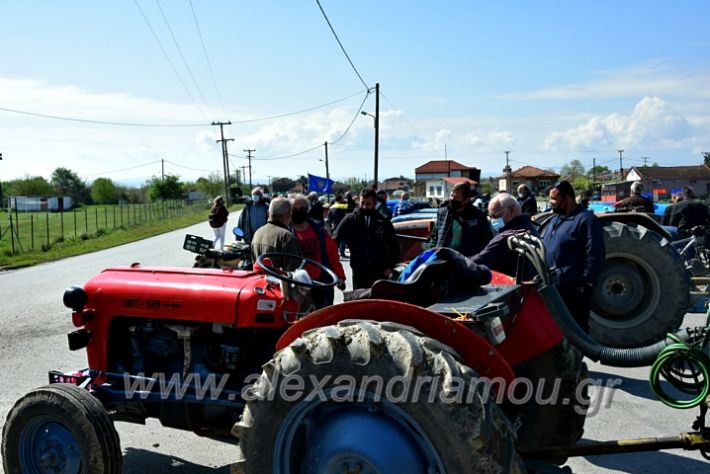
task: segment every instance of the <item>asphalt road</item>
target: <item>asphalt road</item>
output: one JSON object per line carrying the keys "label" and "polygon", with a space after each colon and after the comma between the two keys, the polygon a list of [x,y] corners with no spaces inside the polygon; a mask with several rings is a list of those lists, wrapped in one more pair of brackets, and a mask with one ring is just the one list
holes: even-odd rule
{"label": "asphalt road", "polygon": [[[86,363],[84,352],[69,352],[65,334],[75,329],[70,322],[70,312],[60,302],[64,289],[71,285],[81,285],[105,267],[139,262],[145,265],[191,266],[193,255],[181,249],[184,235],[190,233],[212,238],[207,223],[103,251],[0,274],[0,428],[13,403],[27,391],[45,384],[47,369],[66,371],[84,367]],[[673,435],[689,430],[698,410],[679,411],[669,408],[657,401],[647,385],[648,369],[615,369],[589,363],[591,378],[618,386],[613,390],[592,390],[592,405],[602,402],[598,413],[587,418],[584,440],[602,440]],[[124,454],[124,469],[125,473],[167,472],[184,474],[227,473],[236,452],[233,445],[202,438],[190,433],[162,427],[158,422],[149,420],[146,426],[118,422],[117,426]],[[705,473],[710,471],[710,464],[697,453],[677,451],[655,453],[596,456],[571,460],[568,464],[577,473]],[[692,314],[686,317],[686,325],[703,325],[704,315]],[[236,222],[236,215],[231,215],[231,222]],[[341,299],[341,293],[336,291],[337,299]]]}

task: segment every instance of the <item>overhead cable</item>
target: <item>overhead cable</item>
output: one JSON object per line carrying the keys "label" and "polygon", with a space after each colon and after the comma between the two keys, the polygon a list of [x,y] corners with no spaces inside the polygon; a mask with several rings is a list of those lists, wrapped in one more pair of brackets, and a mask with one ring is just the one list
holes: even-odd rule
{"label": "overhead cable", "polygon": [[156,160],[151,162],[143,164],[125,168],[108,171],[86,175],[83,175],[84,178],[88,178],[90,177],[109,174],[116,173],[133,169],[139,168],[156,164],[161,162],[161,160]]}
{"label": "overhead cable", "polygon": [[322,6],[321,5],[319,0],[315,0],[319,8],[331,31],[348,61],[356,74],[367,90],[370,90],[370,88],[364,80],[353,63],[338,36],[335,31]]}
{"label": "overhead cable", "polygon": [[179,81],[192,101],[193,103],[203,116],[207,119],[206,115],[202,109],[192,95],[186,85],[169,56],[164,48],[151,24],[137,0],[134,0],[134,4],[135,3],[154,38]]}
{"label": "overhead cable", "polygon": [[160,4],[159,0],[156,0],[156,4],[161,14],[167,28],[172,38],[176,48],[191,79],[201,98],[210,114],[214,117],[214,114],[199,85],[185,57],[175,36],[168,20]]}
{"label": "overhead cable", "polygon": [[219,89],[217,85],[211,64],[201,30],[192,1],[193,0],[189,0],[190,5],[195,23],[196,27],[200,40],[202,48],[208,67],[213,85],[214,87],[219,101],[226,118],[228,118],[228,114],[225,106]]}

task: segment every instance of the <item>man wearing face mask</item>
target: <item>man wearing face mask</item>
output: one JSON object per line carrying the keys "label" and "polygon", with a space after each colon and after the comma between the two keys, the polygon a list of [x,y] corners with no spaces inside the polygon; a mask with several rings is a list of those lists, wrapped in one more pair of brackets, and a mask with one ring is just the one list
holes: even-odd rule
{"label": "man wearing face mask", "polygon": [[333,236],[338,243],[346,242],[351,252],[350,263],[352,269],[353,289],[368,288],[378,279],[388,278],[393,274],[393,269],[399,258],[399,248],[394,229],[390,221],[386,219],[375,209],[376,199],[376,192],[370,188],[366,188],[361,191],[359,206],[351,213],[345,216],[336,229]]}
{"label": "man wearing face mask", "polygon": [[517,189],[518,202],[520,205],[522,213],[530,215],[534,215],[538,213],[538,208],[535,196],[530,192],[530,190],[526,184],[520,184]]}
{"label": "man wearing face mask", "polygon": [[[305,257],[320,263],[331,270],[338,276],[339,280],[337,285],[339,289],[344,290],[346,276],[338,255],[338,248],[335,242],[323,227],[322,223],[308,217],[309,213],[309,201],[303,194],[298,194],[290,199],[292,205],[291,228]],[[312,300],[317,309],[332,305],[334,300],[334,294],[333,287],[316,287],[311,289]],[[321,280],[321,270],[311,265],[306,265],[306,269],[313,280],[329,282],[328,276],[325,280]]]}
{"label": "man wearing face mask", "polygon": [[377,201],[376,206],[376,210],[382,214],[388,220],[392,218],[392,215],[387,205],[387,194],[385,190],[381,189],[376,191],[376,197]]}
{"label": "man wearing face mask", "polygon": [[395,206],[394,210],[393,217],[410,213],[413,211],[413,205],[409,199],[409,195],[407,192],[403,192],[400,197],[400,199]]}
{"label": "man wearing face mask", "polygon": [[245,207],[242,210],[237,225],[244,233],[244,240],[252,243],[254,235],[258,229],[266,224],[268,217],[268,207],[263,198],[263,193],[261,188],[257,187],[252,190],[251,197],[251,201],[246,203]]}
{"label": "man wearing face mask", "polygon": [[437,212],[437,219],[429,238],[428,247],[447,247],[455,250],[467,257],[477,254],[486,246],[494,235],[485,213],[471,203],[471,189],[468,183],[458,183],[452,189],[449,200],[443,203]]}
{"label": "man wearing face mask", "polygon": [[[540,237],[528,214],[522,214],[520,205],[514,197],[507,193],[499,193],[492,198],[488,205],[488,213],[492,220],[492,225],[498,229],[498,233],[486,246],[481,252],[468,259],[479,265],[484,265],[490,269],[512,276],[516,276],[518,258],[518,254],[508,247],[507,240],[509,236],[521,231],[529,231],[533,236]],[[533,267],[525,260],[523,268],[523,280],[532,279],[535,275]]]}
{"label": "man wearing face mask", "polygon": [[570,312],[578,323],[585,331],[589,331],[589,315],[592,295],[605,259],[603,228],[600,220],[591,212],[586,211],[583,206],[576,203],[574,190],[569,182],[563,181],[554,185],[549,194],[551,207],[554,215],[546,225],[543,238],[548,265],[556,267],[561,271],[557,287]]}

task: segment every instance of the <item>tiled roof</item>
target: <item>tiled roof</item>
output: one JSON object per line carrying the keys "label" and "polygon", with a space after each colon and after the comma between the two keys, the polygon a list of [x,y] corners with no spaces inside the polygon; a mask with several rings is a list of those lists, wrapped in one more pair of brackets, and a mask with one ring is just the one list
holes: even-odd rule
{"label": "tiled roof", "polygon": [[[544,170],[531,166],[524,166],[513,171],[512,172],[512,178],[545,178],[556,179],[560,177],[560,175],[549,171]],[[500,175],[495,179],[504,179],[506,175]]]}
{"label": "tiled roof", "polygon": [[442,180],[451,184],[455,185],[462,182],[467,183],[471,185],[475,185],[478,184],[477,182],[468,178],[462,177],[444,177],[446,178],[442,178]]}
{"label": "tiled roof", "polygon": [[649,179],[710,179],[710,169],[702,164],[697,166],[687,166],[665,167],[655,166],[647,167],[632,167],[642,178]]}
{"label": "tiled roof", "polygon": [[442,173],[450,171],[464,171],[473,169],[477,169],[473,167],[468,167],[461,164],[455,161],[451,160],[433,160],[415,169],[415,173],[421,174],[422,173]]}

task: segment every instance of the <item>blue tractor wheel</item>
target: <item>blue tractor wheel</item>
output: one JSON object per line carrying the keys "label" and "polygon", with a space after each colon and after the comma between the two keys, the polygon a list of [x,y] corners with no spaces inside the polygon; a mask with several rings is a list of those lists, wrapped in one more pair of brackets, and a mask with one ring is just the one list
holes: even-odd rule
{"label": "blue tractor wheel", "polygon": [[9,413],[2,433],[2,450],[3,466],[5,474],[38,474],[49,473],[72,474],[79,473],[83,474],[96,473],[117,474],[121,472],[122,456],[119,438],[112,421],[101,403],[85,389],[70,384],[53,384],[33,390],[18,400]]}

